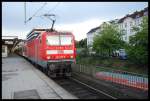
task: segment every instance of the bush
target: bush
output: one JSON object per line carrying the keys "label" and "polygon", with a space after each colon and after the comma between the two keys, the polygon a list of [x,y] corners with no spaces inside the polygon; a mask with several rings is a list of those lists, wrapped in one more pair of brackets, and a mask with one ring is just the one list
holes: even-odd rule
{"label": "bush", "polygon": [[106,59],[102,61],[102,65],[103,64],[106,66],[111,67],[113,63],[113,61],[108,59]]}
{"label": "bush", "polygon": [[87,48],[83,48],[79,50],[81,51],[77,54],[81,57],[87,57],[89,53]]}

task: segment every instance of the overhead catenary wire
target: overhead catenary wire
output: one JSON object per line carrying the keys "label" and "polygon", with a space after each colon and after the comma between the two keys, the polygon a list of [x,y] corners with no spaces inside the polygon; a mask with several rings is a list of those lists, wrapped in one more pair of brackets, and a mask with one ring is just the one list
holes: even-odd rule
{"label": "overhead catenary wire", "polygon": [[[58,2],[55,6],[48,11],[48,13],[43,14],[39,16],[35,16],[38,17],[39,17],[43,19],[42,17],[45,17],[52,21],[51,31],[52,29],[53,31],[53,27],[56,20],[55,17],[57,16],[54,14],[50,14],[51,11],[56,9],[56,8],[60,2]],[[50,18],[53,17],[55,18]]]}
{"label": "overhead catenary wire", "polygon": [[49,14],[52,10],[55,10],[59,3],[60,5],[60,3],[59,1],[57,4],[46,13],[41,15],[36,16],[34,17],[38,17],[45,16],[45,14]]}
{"label": "overhead catenary wire", "polygon": [[53,10],[57,9],[56,8],[60,3],[59,1],[55,6],[48,11],[48,14]]}
{"label": "overhead catenary wire", "polygon": [[26,23],[32,19],[34,17],[35,17],[38,12],[44,8],[44,5],[45,7],[47,3],[45,3],[32,15],[26,22]]}
{"label": "overhead catenary wire", "polygon": [[24,22],[26,25],[26,1],[24,4],[24,12],[25,18]]}
{"label": "overhead catenary wire", "polygon": [[[52,24],[51,29],[53,29],[54,24],[56,20],[55,17],[56,17],[55,14],[48,14],[52,11],[55,10],[58,5],[60,2],[58,2],[54,7],[49,10],[47,14],[38,15],[38,16],[37,15],[37,14],[40,10],[44,8],[44,6],[48,3],[44,3],[33,15],[33,16],[30,17],[26,22],[26,23],[32,19],[34,17],[38,17],[39,17],[43,19],[42,17],[45,17],[52,21]],[[50,18],[50,16],[54,17],[55,18]]]}

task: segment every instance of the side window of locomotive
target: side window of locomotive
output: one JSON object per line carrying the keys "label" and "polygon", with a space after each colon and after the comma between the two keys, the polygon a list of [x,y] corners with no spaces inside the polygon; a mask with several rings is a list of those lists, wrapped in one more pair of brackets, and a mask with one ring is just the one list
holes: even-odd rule
{"label": "side window of locomotive", "polygon": [[35,39],[40,33],[39,32],[35,32],[34,35]]}

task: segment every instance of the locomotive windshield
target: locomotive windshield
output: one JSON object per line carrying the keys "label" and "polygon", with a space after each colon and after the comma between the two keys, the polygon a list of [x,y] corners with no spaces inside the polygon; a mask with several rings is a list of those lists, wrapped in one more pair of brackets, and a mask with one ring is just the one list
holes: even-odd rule
{"label": "locomotive windshield", "polygon": [[72,43],[72,36],[66,35],[53,35],[51,36],[47,36],[47,45],[71,45]]}
{"label": "locomotive windshield", "polygon": [[70,36],[62,35],[60,36],[61,44],[62,45],[71,45],[72,41],[72,37]]}
{"label": "locomotive windshield", "polygon": [[47,36],[47,45],[59,45],[59,36],[54,35],[52,36]]}

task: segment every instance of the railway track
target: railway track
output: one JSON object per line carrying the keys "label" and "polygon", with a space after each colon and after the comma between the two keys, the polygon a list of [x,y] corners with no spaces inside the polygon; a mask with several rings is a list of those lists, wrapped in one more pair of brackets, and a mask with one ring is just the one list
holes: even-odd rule
{"label": "railway track", "polygon": [[81,82],[82,81],[78,81],[77,79],[70,77],[72,78],[64,78],[60,77],[62,78],[57,78],[53,79],[54,81],[69,92],[74,95],[80,99],[118,99],[114,97],[105,93],[104,92],[94,88],[86,84]]}
{"label": "railway track", "polygon": [[[132,95],[130,94],[126,94],[125,92],[122,93],[123,90],[124,92],[124,89],[120,92],[116,91],[111,91],[111,89],[109,86],[107,89],[102,85],[103,86],[99,86],[99,85],[94,83],[95,81],[90,80],[90,83],[89,80],[85,80],[85,79],[79,76],[75,75],[72,77],[68,78],[61,77],[53,79],[54,81],[65,89],[69,92],[74,95],[80,99],[121,99],[119,98],[124,99],[131,99],[135,98],[142,99],[140,98],[147,98],[147,96],[145,97],[145,93],[144,96],[142,95],[139,96],[139,94]],[[37,68],[38,69],[44,73],[48,76],[40,67],[41,66],[36,65]],[[30,61],[24,57],[27,61],[28,61],[33,65],[35,66],[35,64]],[[84,81],[86,83],[84,83],[80,81]],[[74,77],[76,77],[77,79],[73,78]],[[80,80],[76,80],[78,79],[79,79]],[[89,86],[90,85],[92,86]],[[121,88],[120,89],[121,91]]]}
{"label": "railway track", "polygon": [[[93,86],[90,86],[72,77],[56,77],[58,78],[53,78],[54,81],[59,85],[65,89],[72,94],[80,99],[117,99],[117,98],[105,93],[105,92],[102,91],[92,87]],[[38,66],[37,70],[38,69],[44,73],[48,76],[45,72],[41,70],[41,67],[40,69],[38,65],[37,68]],[[27,60],[32,64],[34,65],[36,65],[31,62],[32,61]]]}

